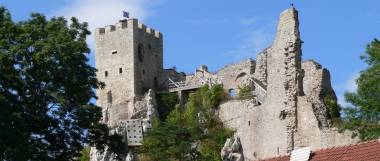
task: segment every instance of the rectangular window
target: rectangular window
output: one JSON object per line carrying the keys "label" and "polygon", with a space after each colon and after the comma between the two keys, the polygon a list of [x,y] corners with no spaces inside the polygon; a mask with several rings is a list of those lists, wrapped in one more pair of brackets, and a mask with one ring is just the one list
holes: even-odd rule
{"label": "rectangular window", "polygon": [[105,71],[105,77],[109,76],[108,75],[108,71]]}
{"label": "rectangular window", "polygon": [[121,75],[122,71],[122,68],[119,68],[119,72]]}
{"label": "rectangular window", "polygon": [[112,50],[111,53],[113,54],[117,54],[117,51],[116,50]]}

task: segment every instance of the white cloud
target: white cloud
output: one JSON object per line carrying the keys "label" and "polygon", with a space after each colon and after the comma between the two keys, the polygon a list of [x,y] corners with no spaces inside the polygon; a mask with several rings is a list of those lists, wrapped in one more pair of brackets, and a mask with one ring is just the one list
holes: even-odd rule
{"label": "white cloud", "polygon": [[350,104],[346,102],[344,97],[344,93],[349,92],[355,92],[357,89],[356,79],[358,78],[360,74],[359,73],[355,73],[350,76],[348,80],[346,80],[343,84],[339,85],[335,85],[338,99],[338,103],[342,105],[344,107],[348,107],[346,106],[350,105]]}
{"label": "white cloud", "polygon": [[242,19],[240,20],[240,24],[245,25],[252,25],[256,23],[257,22],[257,18],[255,17],[251,17],[253,18],[248,18]]}
{"label": "white cloud", "polygon": [[[50,15],[57,16],[63,16],[68,19],[72,17],[77,17],[80,22],[88,22],[90,31],[94,32],[95,28],[99,27],[103,27],[108,25],[115,24],[119,20],[123,18],[122,13],[124,10],[130,12],[130,17],[137,18],[141,21],[145,19],[151,14],[148,9],[152,2],[147,0],[67,0],[65,6],[58,10],[51,13]],[[88,38],[88,43],[90,48],[94,49],[94,41],[92,36]]]}
{"label": "white cloud", "polygon": [[352,75],[349,80],[346,81],[344,87],[345,87],[345,91],[350,92],[355,92],[357,89],[356,79],[359,77],[359,74],[354,74],[356,75]]}
{"label": "white cloud", "polygon": [[[237,49],[230,51],[226,53],[228,56],[233,56],[234,60],[239,60],[253,57],[267,47],[269,47],[273,41],[275,33],[275,22],[274,22],[258,28],[256,28],[249,32],[245,33],[242,39],[240,44],[241,44]],[[247,23],[249,22],[244,22]]]}

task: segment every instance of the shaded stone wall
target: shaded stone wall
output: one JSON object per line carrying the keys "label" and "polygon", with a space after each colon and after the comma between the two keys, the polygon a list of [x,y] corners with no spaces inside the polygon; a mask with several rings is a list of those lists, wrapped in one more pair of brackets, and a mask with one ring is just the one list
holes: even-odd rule
{"label": "shaded stone wall", "polygon": [[254,74],[254,78],[261,82],[264,86],[267,86],[267,78],[268,74],[267,67],[267,58],[269,51],[270,53],[271,48],[268,48],[266,49],[257,55],[256,60],[256,66]]}
{"label": "shaded stone wall", "polygon": [[134,31],[134,57],[135,83],[135,92],[140,95],[146,93],[150,89],[158,89],[158,81],[161,76],[161,73],[163,69],[163,38],[161,33],[150,28],[148,28],[143,24],[138,23],[138,27]]}
{"label": "shaded stone wall", "polygon": [[245,60],[235,64],[227,65],[218,71],[217,72],[216,74],[218,78],[223,85],[223,87],[227,90],[232,89],[236,89],[240,86],[245,85],[251,85],[251,81],[248,79],[254,76],[253,75],[255,70],[255,61],[251,59],[246,59],[248,60]]}

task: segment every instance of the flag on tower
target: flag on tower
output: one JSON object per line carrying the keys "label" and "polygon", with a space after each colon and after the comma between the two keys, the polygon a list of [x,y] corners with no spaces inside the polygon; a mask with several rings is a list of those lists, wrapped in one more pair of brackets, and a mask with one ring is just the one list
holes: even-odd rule
{"label": "flag on tower", "polygon": [[129,18],[129,12],[123,11],[123,17],[128,18]]}

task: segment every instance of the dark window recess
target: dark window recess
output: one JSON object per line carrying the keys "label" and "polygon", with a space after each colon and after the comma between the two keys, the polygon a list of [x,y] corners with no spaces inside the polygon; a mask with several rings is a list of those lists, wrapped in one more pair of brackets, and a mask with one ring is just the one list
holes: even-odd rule
{"label": "dark window recess", "polygon": [[105,71],[105,77],[109,76],[108,75],[108,71]]}
{"label": "dark window recess", "polygon": [[248,126],[250,126],[251,122],[249,120],[248,122]]}
{"label": "dark window recess", "polygon": [[[157,77],[154,77],[154,87],[157,88],[158,86],[158,82]],[[150,123],[149,120],[148,123]]]}
{"label": "dark window recess", "polygon": [[141,62],[143,62],[144,52],[144,46],[141,44],[139,44],[138,47],[138,51],[137,52],[138,56],[138,60]]}
{"label": "dark window recess", "polygon": [[152,48],[150,43],[149,45],[148,43],[148,49],[151,49]]}
{"label": "dark window recess", "polygon": [[119,68],[119,73],[122,73],[122,68]]}
{"label": "dark window recess", "polygon": [[117,52],[118,51],[114,50],[110,53],[115,54],[117,54]]}
{"label": "dark window recess", "polygon": [[144,75],[145,74],[145,70],[142,70],[142,74]]}
{"label": "dark window recess", "polygon": [[112,93],[113,92],[109,91],[107,93],[107,103],[112,103]]}

